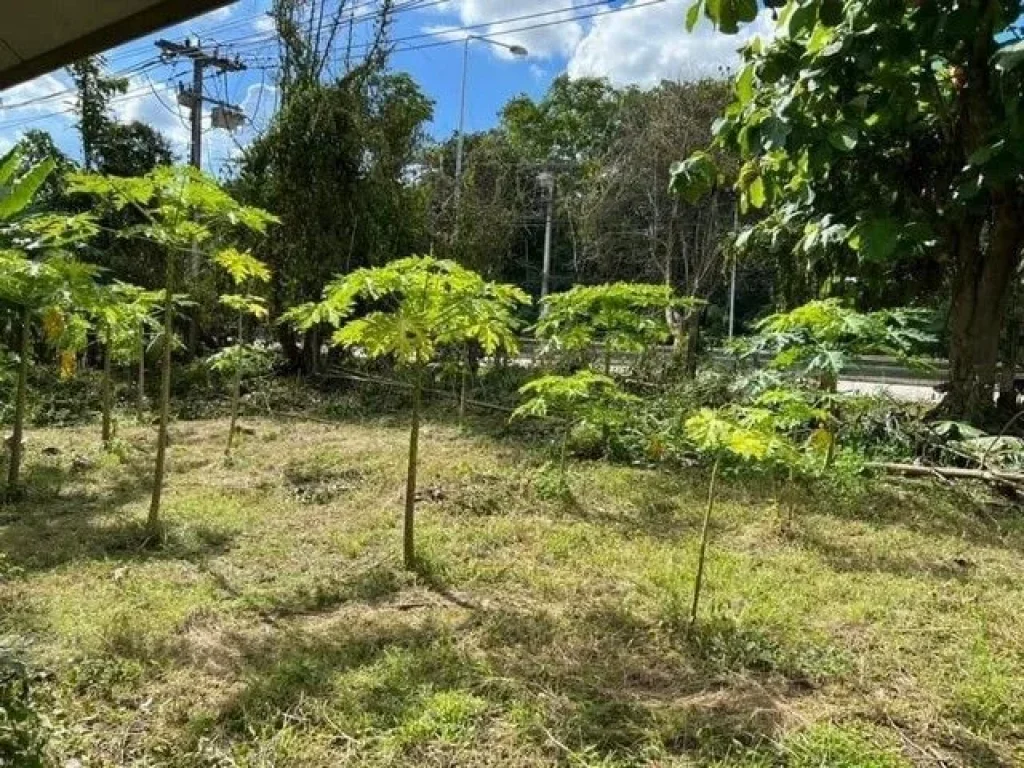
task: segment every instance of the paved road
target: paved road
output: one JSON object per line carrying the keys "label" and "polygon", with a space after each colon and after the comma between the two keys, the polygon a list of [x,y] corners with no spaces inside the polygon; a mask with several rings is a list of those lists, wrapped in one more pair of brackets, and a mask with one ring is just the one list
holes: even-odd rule
{"label": "paved road", "polygon": [[846,392],[873,395],[887,394],[898,400],[912,402],[937,403],[941,398],[941,394],[936,392],[932,383],[926,382],[917,384],[901,383],[893,383],[875,380],[867,381],[849,379],[840,381],[838,386],[839,392]]}

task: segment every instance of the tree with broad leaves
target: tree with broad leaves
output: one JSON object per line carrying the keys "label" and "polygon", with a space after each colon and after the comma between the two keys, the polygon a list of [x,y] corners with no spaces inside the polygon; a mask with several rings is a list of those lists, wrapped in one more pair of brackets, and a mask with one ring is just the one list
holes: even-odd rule
{"label": "tree with broad leaves", "polygon": [[[789,0],[778,15],[776,35],[771,41],[756,39],[744,47],[744,65],[735,79],[735,99],[717,125],[716,145],[737,151],[743,160],[736,185],[743,208],[764,210],[765,215],[737,238],[740,249],[790,249],[808,263],[830,262],[840,274],[877,272],[883,277],[906,261],[925,258],[944,275],[949,299],[950,388],[941,408],[948,416],[980,422],[992,408],[1000,336],[1010,287],[1024,247],[1024,122],[1021,118],[1024,42],[1015,39],[1012,26],[1023,10],[1020,0],[965,0],[956,4],[883,0]],[[704,14],[725,34],[757,15],[757,3],[697,1],[689,10],[686,23],[692,28]],[[675,188],[691,196],[714,188],[718,176],[708,155],[694,155],[676,168]]]}
{"label": "tree with broad leaves", "polygon": [[618,353],[643,354],[655,345],[662,344],[670,337],[670,329],[666,319],[667,311],[702,304],[699,300],[674,296],[670,287],[664,285],[621,282],[594,286],[577,286],[567,291],[549,295],[542,302],[541,316],[535,327],[536,336],[552,349],[587,356],[596,345],[602,345],[604,376],[611,375],[613,356]]}
{"label": "tree with broad leaves", "polygon": [[559,470],[564,479],[568,442],[573,430],[578,427],[589,426],[599,428],[606,447],[614,429],[622,429],[629,417],[629,408],[638,404],[639,398],[621,390],[615,380],[608,376],[589,370],[582,370],[570,375],[548,375],[532,380],[518,390],[524,401],[512,414],[512,419],[531,417],[557,419],[563,424],[559,455]]}
{"label": "tree with broad leaves", "polygon": [[789,373],[803,381],[812,381],[824,392],[836,393],[840,375],[853,356],[869,354],[890,355],[906,360],[927,350],[936,340],[925,330],[933,314],[927,310],[899,309],[862,313],[845,306],[838,299],[815,300],[788,312],[771,314],[757,324],[758,335],[742,342],[745,356],[765,356],[772,368]]}
{"label": "tree with broad leaves", "polygon": [[[514,354],[518,346],[514,330],[517,326],[516,309],[530,302],[528,296],[515,286],[490,282],[452,261],[416,255],[380,267],[360,269],[340,277],[325,288],[323,302],[295,307],[285,318],[304,329],[321,322],[339,327],[332,338],[335,344],[359,349],[371,358],[388,357],[411,372],[413,380],[413,400],[404,519],[403,553],[405,568],[415,568],[414,525],[417,463],[422,394],[426,372],[443,346],[461,347],[475,342],[488,357],[500,352]],[[371,311],[354,319],[349,319],[361,301]]]}
{"label": "tree with broad leaves", "polygon": [[140,421],[144,407],[145,339],[147,330],[156,324],[155,313],[163,297],[161,291],[150,291],[116,280],[113,284],[98,287],[92,300],[84,309],[92,320],[102,351],[101,438],[104,446],[110,448],[114,435],[113,413],[114,395],[113,366],[115,362],[135,362],[139,365],[137,382],[136,405]]}
{"label": "tree with broad leaves", "polygon": [[255,283],[266,284],[272,276],[266,265],[247,252],[240,251],[235,248],[227,248],[216,254],[214,260],[228,275],[236,288],[247,292],[220,295],[220,303],[237,314],[237,327],[235,344],[221,350],[211,358],[210,365],[215,370],[229,372],[232,377],[231,412],[225,455],[230,460],[240,404],[242,380],[247,368],[252,368],[256,352],[245,341],[245,318],[266,319],[268,313],[265,299],[247,291]]}
{"label": "tree with broad leaves", "polygon": [[0,310],[5,305],[14,309],[18,317],[18,366],[12,434],[9,440],[6,499],[16,498],[21,494],[20,479],[33,329],[41,331],[46,341],[61,351],[62,373],[73,372],[74,352],[85,347],[87,324],[78,309],[92,302],[95,291],[96,268],[77,261],[64,252],[49,252],[36,260],[15,249],[2,249],[0,253]]}
{"label": "tree with broad leaves", "polygon": [[140,223],[119,229],[120,237],[153,243],[164,251],[163,322],[163,341],[159,425],[153,489],[147,524],[151,536],[159,535],[160,511],[168,436],[177,275],[179,262],[195,248],[202,252],[224,237],[235,239],[243,232],[262,234],[276,218],[262,209],[241,205],[211,179],[198,170],[187,166],[163,166],[143,176],[130,178],[89,174],[74,174],[69,180],[69,191],[93,196],[99,200],[100,207],[119,212],[132,208],[140,217]]}
{"label": "tree with broad leaves", "polygon": [[[831,466],[835,450],[835,440],[828,412],[809,401],[805,393],[788,389],[775,389],[764,392],[749,405],[733,405],[718,409],[704,408],[686,419],[684,426],[686,438],[697,452],[713,460],[709,484],[708,501],[702,523],[690,618],[691,625],[697,621],[699,602],[703,584],[711,518],[716,496],[716,483],[721,463],[730,461],[761,468],[787,471],[791,485],[795,475],[812,476]],[[794,434],[802,430],[809,434],[801,443],[794,439]]]}

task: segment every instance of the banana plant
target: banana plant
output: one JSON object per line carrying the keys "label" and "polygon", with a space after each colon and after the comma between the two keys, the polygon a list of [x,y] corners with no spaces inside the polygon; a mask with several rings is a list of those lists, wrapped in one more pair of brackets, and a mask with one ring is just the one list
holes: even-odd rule
{"label": "banana plant", "polygon": [[[426,374],[442,347],[461,347],[470,342],[476,343],[489,357],[500,351],[513,354],[517,351],[517,307],[530,303],[527,295],[517,287],[485,281],[480,275],[451,261],[415,255],[380,267],[360,269],[338,278],[326,287],[322,303],[296,307],[285,316],[303,330],[323,321],[342,326],[333,335],[333,344],[358,349],[371,358],[388,357],[411,372],[413,396],[403,528],[403,556],[406,569],[415,569],[414,521],[419,437],[423,387]],[[365,305],[369,313],[349,320],[359,304]]]}
{"label": "banana plant", "polygon": [[175,315],[178,263],[186,253],[192,257],[209,253],[218,241],[233,240],[245,233],[263,234],[277,218],[261,209],[240,204],[210,178],[197,169],[185,166],[159,166],[142,177],[121,177],[92,174],[72,174],[68,179],[68,192],[94,197],[101,207],[116,211],[131,209],[141,217],[141,223],[124,227],[116,234],[127,239],[140,239],[154,243],[164,251],[163,322],[162,368],[159,407],[159,423],[152,495],[147,520],[150,535],[157,539],[160,533],[160,512],[165,473],[169,426],[172,371],[173,328]]}
{"label": "banana plant", "polygon": [[[235,344],[219,351],[208,360],[212,370],[232,374],[231,413],[225,456],[231,457],[240,404],[242,379],[246,370],[253,367],[256,352],[245,340],[245,321],[247,317],[263,321],[268,315],[265,298],[247,292],[220,296],[220,303],[237,314],[237,334]],[[255,283],[266,284],[270,279],[271,273],[265,264],[248,253],[232,248],[227,248],[215,255],[214,260],[228,275],[237,289],[248,291]]]}

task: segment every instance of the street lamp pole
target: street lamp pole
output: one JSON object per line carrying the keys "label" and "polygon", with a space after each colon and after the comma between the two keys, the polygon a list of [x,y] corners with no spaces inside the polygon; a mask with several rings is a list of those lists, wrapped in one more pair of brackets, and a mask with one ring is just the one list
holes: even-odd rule
{"label": "street lamp pole", "polygon": [[512,44],[506,44],[487,37],[476,35],[469,35],[464,39],[461,81],[460,102],[455,171],[455,191],[454,195],[455,211],[455,232],[457,237],[459,226],[461,194],[461,186],[464,158],[464,134],[467,79],[469,56],[469,45],[471,41],[478,40],[507,50],[514,56],[521,58],[528,56],[528,50],[523,46]]}

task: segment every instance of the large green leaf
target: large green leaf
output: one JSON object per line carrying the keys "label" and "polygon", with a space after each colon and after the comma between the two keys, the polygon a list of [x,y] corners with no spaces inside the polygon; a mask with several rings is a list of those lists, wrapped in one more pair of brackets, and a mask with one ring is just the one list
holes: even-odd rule
{"label": "large green leaf", "polygon": [[706,152],[696,152],[684,161],[675,163],[671,167],[671,177],[670,186],[671,190],[682,196],[688,203],[693,204],[711,192],[717,183],[717,169],[711,157]]}
{"label": "large green leaf", "polygon": [[29,204],[33,196],[54,169],[56,165],[54,159],[47,159],[31,168],[25,175],[13,183],[6,195],[0,198],[0,220],[8,219],[25,209]]}
{"label": "large green leaf", "polygon": [[703,0],[696,0],[689,8],[686,15],[686,28],[688,32],[692,32],[698,22],[700,17],[704,10],[704,4]]}
{"label": "large green leaf", "polygon": [[738,30],[739,24],[752,21],[757,17],[757,0],[706,0],[705,9],[705,14],[721,32],[728,34],[735,34]]}
{"label": "large green leaf", "polygon": [[866,220],[852,229],[849,242],[852,248],[857,251],[863,260],[871,262],[883,262],[889,259],[896,251],[899,241],[900,223],[892,217],[880,217]]}

